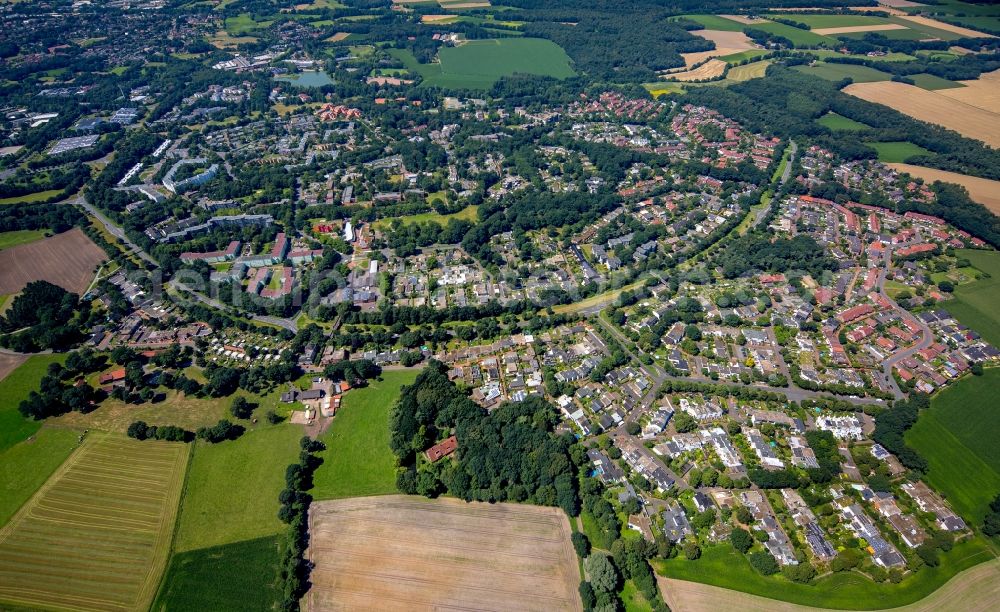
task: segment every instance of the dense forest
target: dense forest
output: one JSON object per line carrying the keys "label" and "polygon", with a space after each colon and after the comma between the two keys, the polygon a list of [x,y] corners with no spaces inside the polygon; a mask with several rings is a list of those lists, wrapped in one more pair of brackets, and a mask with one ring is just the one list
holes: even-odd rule
{"label": "dense forest", "polygon": [[718,258],[723,274],[727,278],[734,278],[754,269],[773,273],[794,270],[805,270],[817,278],[825,269],[834,270],[837,266],[836,261],[825,254],[824,248],[811,236],[799,235],[789,239],[781,238],[772,241],[769,235],[757,232],[737,238],[731,242]]}
{"label": "dense forest", "polygon": [[[445,492],[468,501],[513,501],[560,507],[573,517],[579,512],[577,469],[587,458],[571,434],[556,435],[553,430],[559,419],[555,408],[537,396],[518,403],[508,402],[489,413],[473,402],[447,377],[445,365],[434,361],[425,368],[411,386],[405,388],[391,414],[391,446],[402,468],[397,479],[398,488],[405,493],[435,496]],[[458,442],[456,457],[432,463],[423,458],[422,451],[450,435],[455,435]]]}

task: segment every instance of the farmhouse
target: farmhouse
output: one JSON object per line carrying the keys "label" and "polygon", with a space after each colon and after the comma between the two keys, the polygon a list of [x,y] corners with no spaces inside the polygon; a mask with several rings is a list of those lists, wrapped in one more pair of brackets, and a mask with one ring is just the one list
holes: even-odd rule
{"label": "farmhouse", "polygon": [[429,448],[425,451],[425,455],[430,462],[435,462],[453,453],[458,447],[457,437],[453,435]]}
{"label": "farmhouse", "polygon": [[120,368],[104,374],[99,377],[99,384],[104,385],[110,384],[114,385],[119,384],[124,382],[126,372],[124,368]]}

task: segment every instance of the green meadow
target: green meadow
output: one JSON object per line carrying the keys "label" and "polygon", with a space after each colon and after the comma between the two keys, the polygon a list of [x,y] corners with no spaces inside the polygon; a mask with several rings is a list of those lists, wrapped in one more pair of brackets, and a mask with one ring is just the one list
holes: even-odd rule
{"label": "green meadow", "polygon": [[859,131],[871,129],[868,125],[848,118],[831,111],[827,113],[816,122],[834,131]]}
{"label": "green meadow", "polygon": [[1000,369],[986,369],[983,377],[969,376],[949,386],[933,397],[930,408],[922,413],[917,422],[906,434],[906,441],[928,461],[929,467],[926,479],[929,484],[942,493],[967,522],[979,527],[989,503],[1000,493],[1000,445],[996,444],[1000,436],[1000,407],[995,400],[1000,394]]}
{"label": "green meadow", "polygon": [[739,553],[728,543],[705,547],[699,560],[689,561],[682,556],[664,561],[652,562],[658,574],[673,578],[703,583],[801,605],[849,610],[878,610],[906,605],[922,599],[941,586],[960,571],[994,558],[993,548],[981,538],[974,538],[957,543],[952,550],[941,555],[941,564],[935,568],[925,567],[916,572],[908,573],[899,584],[876,583],[866,576],[856,572],[843,572],[828,574],[807,584],[793,582],[780,575],[765,577],[752,568],[745,556]]}
{"label": "green meadow", "polygon": [[887,73],[862,65],[831,63],[821,62],[811,66],[794,66],[795,70],[831,81],[837,82],[849,77],[856,83],[887,81],[891,78]]}
{"label": "green meadow", "polygon": [[418,370],[391,370],[382,372],[381,380],[370,381],[369,387],[351,390],[344,396],[342,405],[329,429],[321,438],[328,448],[322,454],[324,462],[314,474],[314,488],[310,493],[317,499],[336,499],[350,497],[396,493],[395,458],[389,446],[389,415],[404,385],[413,384]]}
{"label": "green meadow", "polygon": [[3,451],[28,438],[37,432],[42,427],[40,422],[25,419],[18,410],[21,400],[27,397],[30,391],[36,390],[41,379],[46,373],[49,363],[62,363],[66,356],[54,354],[32,356],[0,382],[0,451]]}
{"label": "green meadow", "polygon": [[901,163],[914,156],[927,155],[934,155],[931,151],[912,143],[903,141],[894,141],[890,142],[867,142],[866,145],[876,150],[878,154],[878,160],[885,163]]}

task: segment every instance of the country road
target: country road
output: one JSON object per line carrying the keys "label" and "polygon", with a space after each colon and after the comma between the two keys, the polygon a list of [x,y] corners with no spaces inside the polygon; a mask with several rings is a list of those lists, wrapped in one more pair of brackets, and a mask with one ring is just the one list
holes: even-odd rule
{"label": "country road", "polygon": [[115,237],[120,240],[131,249],[128,254],[134,253],[145,261],[156,267],[160,267],[159,262],[130,240],[126,235],[123,229],[110,220],[100,211],[86,200],[85,196],[81,194],[77,198],[64,202],[70,204],[79,206],[86,210],[86,212],[95,218]]}

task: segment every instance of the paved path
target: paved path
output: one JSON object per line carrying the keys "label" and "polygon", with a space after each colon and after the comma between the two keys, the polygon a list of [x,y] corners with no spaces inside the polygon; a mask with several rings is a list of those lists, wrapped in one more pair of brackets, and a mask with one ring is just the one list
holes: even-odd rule
{"label": "paved path", "polygon": [[82,194],[76,198],[66,202],[68,203],[82,207],[92,216],[96,218],[112,235],[129,247],[130,251],[155,267],[159,267],[159,262],[130,240],[126,235],[124,230],[109,219],[100,211],[88,202]]}

